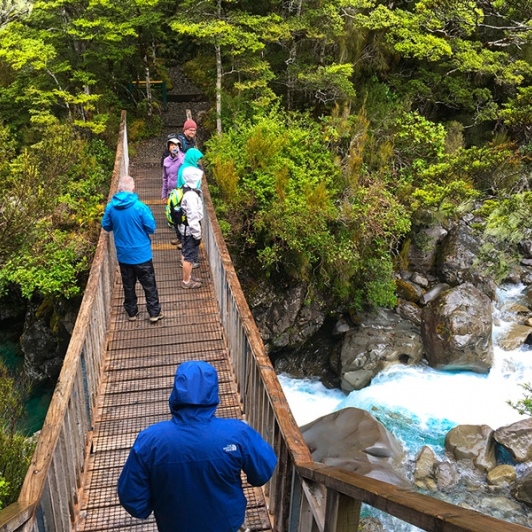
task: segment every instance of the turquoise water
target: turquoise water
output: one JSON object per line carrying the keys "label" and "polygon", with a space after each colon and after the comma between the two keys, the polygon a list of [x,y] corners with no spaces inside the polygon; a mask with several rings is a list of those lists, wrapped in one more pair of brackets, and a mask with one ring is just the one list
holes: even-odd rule
{"label": "turquoise water", "polygon": [[[26,415],[24,419],[20,421],[20,430],[25,434],[30,435],[41,429],[46,415],[53,391],[53,389],[46,387],[35,387],[31,391],[25,405]],[[23,355],[18,340],[19,333],[13,332],[0,331],[0,359],[8,368],[13,375],[22,375],[23,371]]]}
{"label": "turquoise water", "polygon": [[[441,372],[422,364],[418,366],[392,366],[378,375],[367,388],[352,392],[347,396],[340,391],[327,389],[317,379],[295,379],[285,375],[278,376],[297,423],[301,426],[329,413],[348,407],[357,407],[368,411],[400,440],[407,454],[407,462],[412,463],[423,446],[428,445],[444,460],[444,437],[450,429],[459,424],[489,425],[493,430],[528,417],[520,414],[507,403],[522,399],[523,390],[519,385],[523,383],[532,383],[532,352],[527,346],[511,351],[505,351],[497,345],[498,337],[510,326],[496,308],[494,314],[493,340],[494,344],[494,364],[489,374],[483,375],[470,372]],[[506,302],[518,299],[522,287],[517,286],[498,293],[498,307]],[[385,528],[394,532],[418,531],[415,527],[402,523],[392,522]],[[377,515],[383,523],[389,518],[366,507],[364,515]],[[482,508],[481,511],[508,520],[514,520],[509,516]],[[464,493],[458,492],[453,502],[460,504],[465,498]],[[467,500],[467,505],[475,507],[475,501]],[[508,462],[503,457],[499,457],[502,463]]]}

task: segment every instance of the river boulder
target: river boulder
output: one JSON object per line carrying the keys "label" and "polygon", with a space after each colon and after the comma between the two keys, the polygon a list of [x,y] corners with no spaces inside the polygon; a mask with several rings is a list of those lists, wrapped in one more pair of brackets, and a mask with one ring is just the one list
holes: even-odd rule
{"label": "river boulder", "polygon": [[431,367],[441,370],[467,370],[486,374],[491,368],[493,361],[492,330],[492,305],[490,299],[470,283],[467,283],[440,293],[422,309],[421,334],[426,357]]}
{"label": "river boulder", "polygon": [[502,427],[496,430],[494,434],[495,441],[507,449],[511,454],[515,461],[519,463],[528,462],[532,462],[532,418],[527,418],[510,425]]}
{"label": "river boulder", "polygon": [[504,350],[509,351],[514,350],[525,344],[529,345],[532,344],[532,327],[528,325],[522,325],[517,323],[513,323],[499,335],[497,344]]}
{"label": "river boulder", "polygon": [[453,287],[467,282],[473,284],[494,301],[496,292],[496,285],[493,279],[487,274],[485,269],[477,259],[481,248],[484,242],[481,234],[463,219],[449,230],[438,249],[437,264],[436,272],[447,283]]}
{"label": "river boulder", "polygon": [[514,483],[511,492],[515,499],[524,503],[528,506],[532,507],[532,471],[530,471]]}
{"label": "river boulder", "polygon": [[341,353],[341,387],[346,393],[363,388],[368,385],[376,374],[390,364],[397,363],[408,365],[416,364],[422,360],[423,351],[419,329],[410,321],[402,318],[394,312],[386,309],[378,309],[375,313],[367,314],[362,317],[357,327],[347,332],[344,336]]}
{"label": "river boulder", "polygon": [[416,486],[421,489],[432,491],[437,491],[437,482],[435,473],[438,460],[435,453],[431,447],[427,446],[423,446],[415,461],[414,468],[414,481]]}
{"label": "river boulder", "polygon": [[421,228],[415,231],[414,236],[410,242],[408,248],[408,265],[410,270],[422,272],[429,272],[434,268],[436,261],[436,253],[439,244],[444,238],[447,235],[448,231],[440,225],[434,225],[436,226]]}
{"label": "river boulder", "polygon": [[503,488],[509,486],[516,480],[517,476],[516,470],[513,466],[506,464],[502,464],[489,471],[487,475],[487,480],[490,486],[494,486],[499,488]]}
{"label": "river boulder", "polygon": [[404,453],[401,445],[387,429],[367,411],[357,408],[349,407],[317,419],[312,422],[301,427],[301,431],[315,461],[328,465],[345,469],[399,486],[410,487],[410,484],[401,473],[401,465],[404,458]]}
{"label": "river boulder", "polygon": [[486,425],[458,425],[448,432],[445,439],[445,449],[454,456],[457,461],[464,460],[471,460],[477,469],[484,471],[489,471],[496,467],[495,445],[493,437],[494,430]]}

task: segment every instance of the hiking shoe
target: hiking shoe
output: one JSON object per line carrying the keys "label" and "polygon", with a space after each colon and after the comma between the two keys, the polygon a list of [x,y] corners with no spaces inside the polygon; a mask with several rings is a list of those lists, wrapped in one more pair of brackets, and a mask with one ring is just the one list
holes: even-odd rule
{"label": "hiking shoe", "polygon": [[171,239],[170,241],[171,245],[177,245],[178,245],[178,249],[180,246],[178,244],[180,243],[178,239]]}
{"label": "hiking shoe", "polygon": [[[194,262],[192,266],[192,269],[195,269],[199,268],[200,264],[196,262]],[[179,268],[182,268],[182,262],[180,261],[179,260],[177,264]]]}
{"label": "hiking shoe", "polygon": [[162,312],[157,316],[150,316],[149,321],[153,323],[155,323],[162,319],[164,317],[162,313]]}
{"label": "hiking shoe", "polygon": [[181,287],[184,289],[191,289],[200,288],[202,285],[203,284],[199,281],[195,281],[192,278],[188,284],[183,281],[182,280]]}
{"label": "hiking shoe", "polygon": [[202,283],[202,279],[198,277],[192,276],[191,277],[191,281],[198,282]]}
{"label": "hiking shoe", "polygon": [[136,311],[138,312],[134,315],[128,315],[128,320],[131,321],[136,321],[139,314],[139,311]]}

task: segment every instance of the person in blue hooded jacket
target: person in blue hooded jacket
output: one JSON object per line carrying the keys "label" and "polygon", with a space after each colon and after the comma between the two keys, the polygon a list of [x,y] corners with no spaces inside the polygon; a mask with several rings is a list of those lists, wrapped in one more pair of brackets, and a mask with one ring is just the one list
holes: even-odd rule
{"label": "person in blue hooded jacket", "polygon": [[135,185],[132,176],[124,176],[119,181],[118,190],[106,207],[102,221],[102,228],[106,231],[114,233],[114,239],[121,275],[124,292],[124,307],[130,321],[136,320],[139,313],[135,288],[137,280],[141,283],[145,293],[147,309],[152,323],[158,322],[163,316],[159,300],[152,258],[152,252],[150,235],[154,233],[156,228],[156,223],[152,213],[148,206],[141,202],[134,192]]}
{"label": "person in blue hooded jacket", "polygon": [[277,462],[273,448],[253,429],[241,420],[217,418],[215,413],[219,400],[217,371],[213,366],[204,361],[189,361],[178,365],[169,402],[172,419],[154,424],[139,433],[118,480],[118,496],[123,507],[134,517],[146,519],[153,510],[159,532],[236,532],[244,521],[247,502],[242,489],[241,470],[246,474],[248,483],[260,487],[270,479]]}

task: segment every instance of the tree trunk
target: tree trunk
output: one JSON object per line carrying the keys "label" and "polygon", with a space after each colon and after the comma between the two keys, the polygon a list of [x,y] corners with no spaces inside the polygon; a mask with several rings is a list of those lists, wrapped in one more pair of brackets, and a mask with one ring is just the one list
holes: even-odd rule
{"label": "tree trunk", "polygon": [[221,49],[220,45],[216,44],[215,46],[216,56],[216,67],[217,71],[216,84],[216,114],[217,132],[220,137],[222,134],[221,102],[222,90],[222,66]]}
{"label": "tree trunk", "polygon": [[153,102],[151,89],[150,70],[148,64],[148,59],[146,54],[144,58],[145,64],[145,70],[146,92],[146,96],[148,104],[148,117],[152,118],[151,117],[153,112]]}
{"label": "tree trunk", "polygon": [[[289,71],[291,70],[290,65],[295,63],[297,59],[297,43],[295,37],[293,37],[292,45],[290,49],[289,57],[286,62],[288,66],[287,87],[287,107],[289,111],[293,108],[295,87],[296,85],[296,77],[294,73]],[[296,0],[289,3],[288,9],[289,15],[295,11],[297,17],[300,18],[302,10],[302,0]]]}

